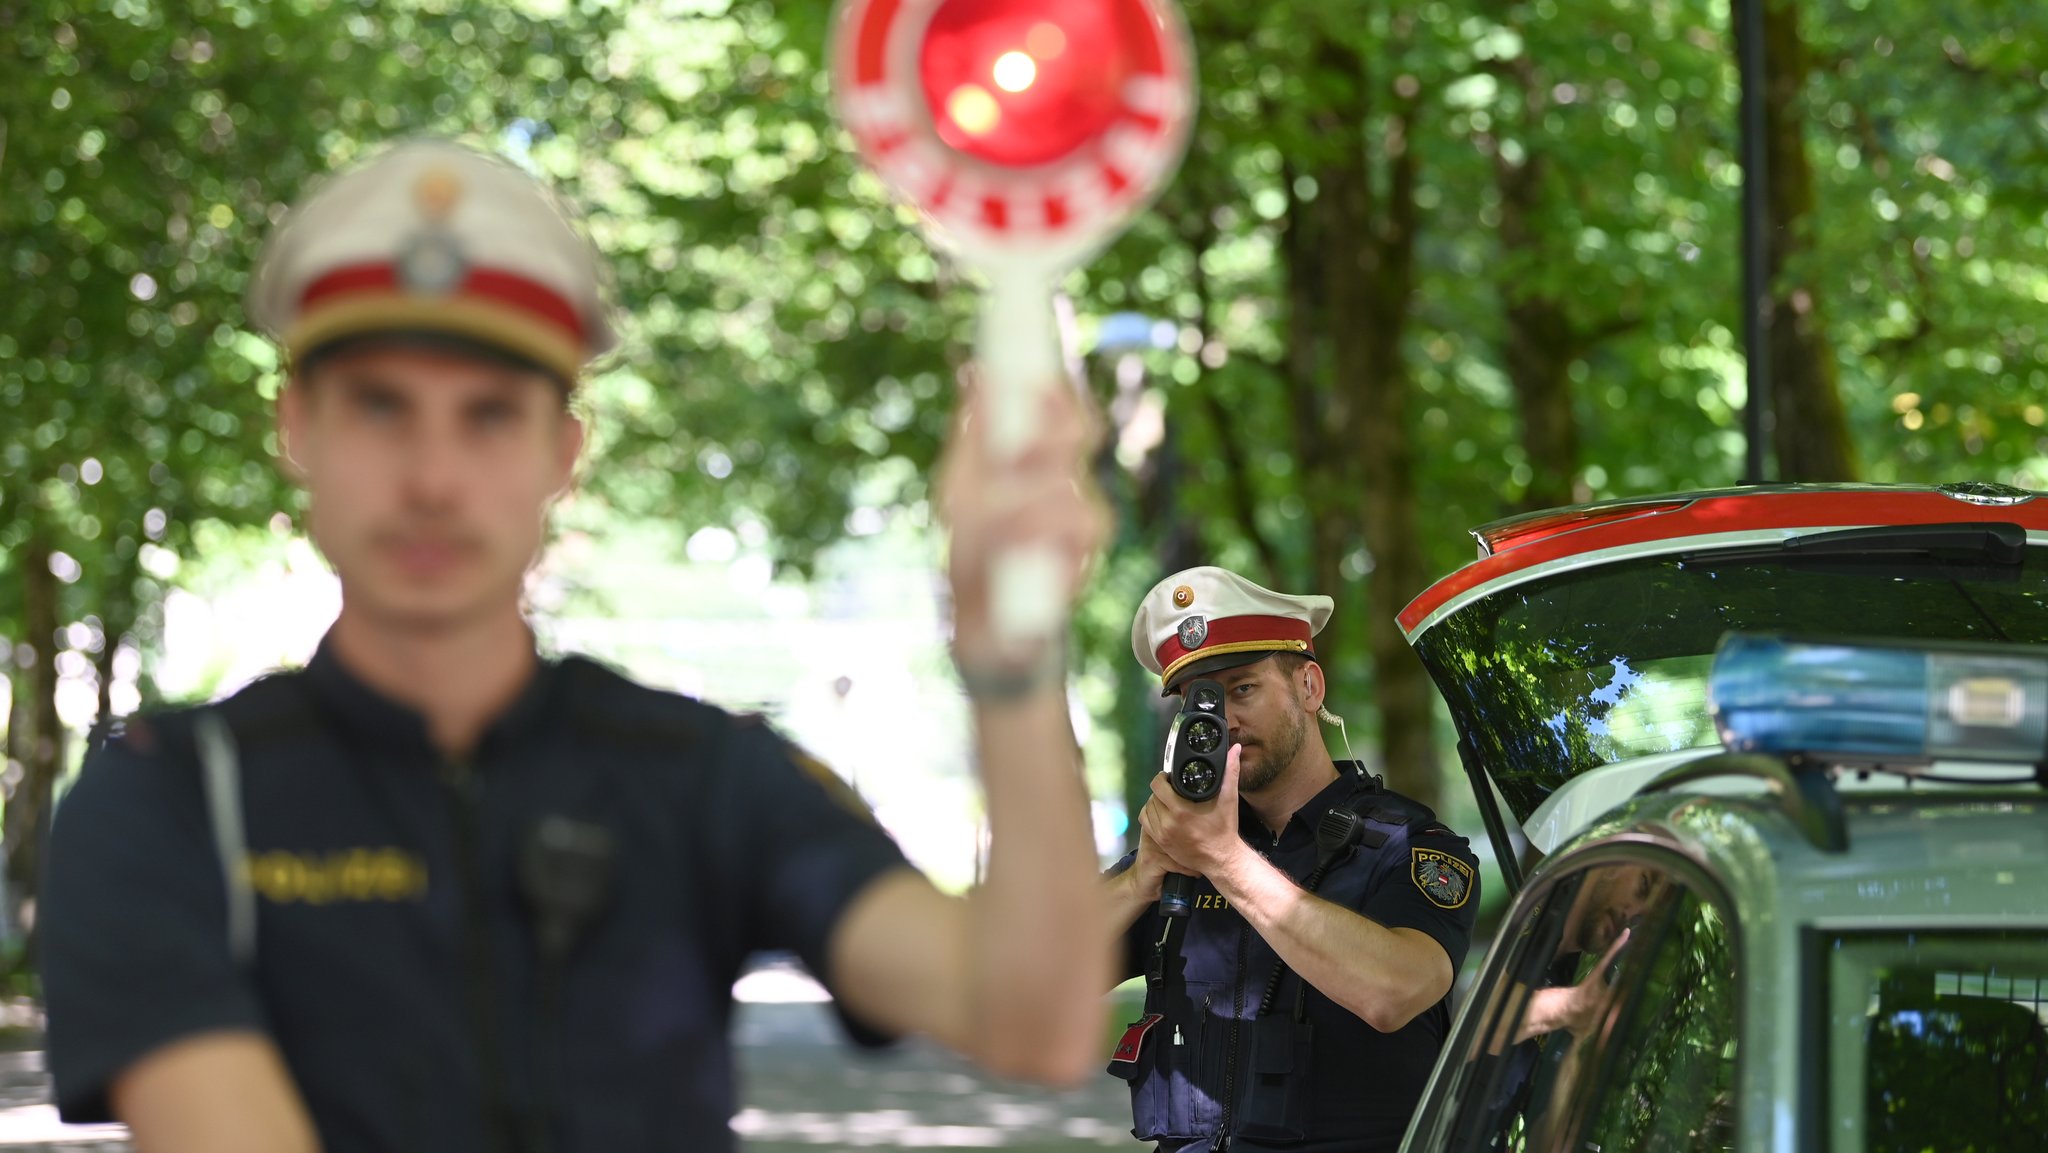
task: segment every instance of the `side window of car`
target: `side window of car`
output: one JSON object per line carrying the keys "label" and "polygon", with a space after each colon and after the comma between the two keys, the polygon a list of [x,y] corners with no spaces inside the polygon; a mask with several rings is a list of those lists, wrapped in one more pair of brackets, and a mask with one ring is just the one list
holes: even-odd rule
{"label": "side window of car", "polygon": [[1830,933],[1815,945],[1825,981],[1826,1078],[1831,1094],[1827,1147],[1839,1153],[1917,1153],[1922,1150],[2039,1150],[2048,1144],[2048,932],[2031,928],[1929,931],[1922,927]]}
{"label": "side window of car", "polygon": [[[1674,873],[1648,857],[1594,865],[1559,877],[1514,927],[1514,944],[1466,1033],[1466,1054],[1444,1101],[1451,1115],[1426,1126],[1459,1153],[1517,1153],[1564,1148],[1715,1149],[1716,1134],[1728,1134],[1733,1095],[1733,957],[1724,920]],[[1689,1114],[1663,1093],[1701,1102]]]}
{"label": "side window of car", "polygon": [[1642,943],[1652,949],[1643,962],[1643,978],[1629,1004],[1617,1016],[1617,1031],[1586,1110],[1589,1120],[1574,1147],[1614,1151],[1717,1150],[1728,1148],[1734,1141],[1738,993],[1732,938],[1719,908],[1687,891],[1673,905],[1654,944],[1646,937]]}

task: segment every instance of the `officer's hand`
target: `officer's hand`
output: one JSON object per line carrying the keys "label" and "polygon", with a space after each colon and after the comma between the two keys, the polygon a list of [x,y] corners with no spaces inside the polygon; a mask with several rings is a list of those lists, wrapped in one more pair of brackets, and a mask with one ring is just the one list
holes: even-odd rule
{"label": "officer's hand", "polygon": [[1569,988],[1562,1012],[1562,1027],[1577,1039],[1590,1035],[1595,1021],[1611,994],[1608,979],[1608,973],[1618,954],[1628,942],[1632,931],[1625,928],[1607,948],[1598,962],[1578,985]]}
{"label": "officer's hand", "polygon": [[1165,876],[1169,873],[1195,875],[1195,870],[1182,866],[1163,849],[1155,838],[1144,827],[1144,812],[1140,813],[1141,837],[1134,863],[1129,871],[1131,883],[1139,896],[1148,901],[1156,901],[1160,896]]}
{"label": "officer's hand", "polygon": [[1049,661],[1047,647],[1060,643],[1051,637],[1036,651],[1025,652],[998,646],[990,583],[997,557],[1009,547],[1049,545],[1061,562],[1059,586],[1047,591],[1068,609],[1107,539],[1111,518],[1092,481],[1090,466],[1101,428],[1085,398],[1065,380],[1045,388],[1036,436],[1018,456],[1000,460],[989,446],[986,423],[993,408],[984,388],[965,384],[938,473],[939,511],[951,535],[949,565],[954,614],[954,655],[965,669],[1037,668]]}
{"label": "officer's hand", "polygon": [[1158,843],[1164,853],[1186,868],[1178,870],[1205,877],[1219,871],[1221,865],[1244,847],[1238,835],[1238,777],[1241,745],[1233,744],[1228,752],[1223,779],[1217,795],[1207,802],[1190,802],[1174,792],[1164,772],[1154,776],[1151,782],[1152,797],[1140,814],[1142,829]]}
{"label": "officer's hand", "polygon": [[1515,1044],[1561,1030],[1579,1041],[1591,1035],[1602,1011],[1607,1005],[1612,992],[1606,977],[1617,956],[1630,938],[1631,931],[1624,929],[1608,947],[1599,961],[1579,984],[1572,986],[1552,986],[1532,991],[1528,1008],[1515,1032]]}

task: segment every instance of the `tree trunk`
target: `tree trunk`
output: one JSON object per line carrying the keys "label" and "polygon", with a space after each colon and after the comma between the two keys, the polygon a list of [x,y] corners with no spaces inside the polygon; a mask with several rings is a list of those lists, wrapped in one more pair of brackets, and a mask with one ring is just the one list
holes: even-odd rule
{"label": "tree trunk", "polygon": [[[1584,502],[1590,495],[1579,479],[1581,455],[1569,370],[1581,350],[1562,302],[1503,277],[1499,285],[1505,325],[1502,362],[1516,397],[1522,428],[1522,443],[1531,475],[1517,503],[1524,511]],[[1546,155],[1534,147],[1533,133],[1521,136],[1527,153],[1520,163],[1512,162],[1495,149],[1494,163],[1501,211],[1499,230],[1503,269],[1520,269],[1542,259],[1536,217],[1540,209],[1549,166]],[[1549,101],[1527,57],[1519,57],[1510,66],[1530,123],[1539,121]]]}
{"label": "tree trunk", "polygon": [[[1291,591],[1330,594],[1340,606],[1330,625],[1314,641],[1316,654],[1325,670],[1328,707],[1341,716],[1368,693],[1372,678],[1350,656],[1365,632],[1353,599],[1345,595],[1344,559],[1363,544],[1357,495],[1360,485],[1355,443],[1355,411],[1350,394],[1332,384],[1333,308],[1327,295],[1330,278],[1330,203],[1322,193],[1314,202],[1290,196],[1280,248],[1286,281],[1288,327],[1283,373],[1288,395],[1294,455],[1308,518],[1307,587]],[[1283,181],[1291,191],[1307,173],[1290,166],[1283,167]],[[1331,116],[1324,127],[1339,131],[1341,117]],[[1313,174],[1320,183],[1328,174],[1319,170]]]}
{"label": "tree trunk", "polygon": [[1579,476],[1581,455],[1569,373],[1578,352],[1561,327],[1564,319],[1550,302],[1536,298],[1507,305],[1504,365],[1515,394],[1522,428],[1522,443],[1531,475],[1517,503],[1525,511],[1583,503],[1591,496]]}
{"label": "tree trunk", "polygon": [[[1330,311],[1325,295],[1327,279],[1326,207],[1290,195],[1280,243],[1287,304],[1287,325],[1283,374],[1288,396],[1292,441],[1305,504],[1311,513],[1308,566],[1310,590],[1335,596],[1341,581],[1341,559],[1354,545],[1348,494],[1355,488],[1349,444],[1353,422],[1349,400],[1329,386]],[[1294,189],[1304,174],[1289,164],[1282,169],[1287,188]],[[1337,641],[1318,637],[1319,654],[1328,662]]]}
{"label": "tree trunk", "polygon": [[[1321,510],[1331,523],[1317,528],[1321,549],[1332,551],[1354,523],[1372,561],[1364,598],[1365,632],[1381,726],[1381,757],[1391,786],[1427,804],[1436,804],[1442,783],[1433,731],[1433,695],[1424,668],[1407,645],[1394,618],[1427,581],[1417,522],[1417,500],[1408,413],[1411,385],[1402,351],[1413,289],[1418,210],[1415,199],[1416,162],[1407,140],[1416,102],[1405,99],[1388,118],[1379,150],[1386,172],[1384,200],[1377,196],[1364,133],[1374,120],[1364,60],[1337,45],[1326,45],[1327,65],[1356,77],[1353,108],[1335,110],[1331,127],[1342,144],[1318,169],[1315,209],[1325,253],[1323,302],[1327,305],[1333,382],[1330,426],[1350,434],[1344,439],[1357,463],[1357,486],[1344,476],[1315,478],[1315,489],[1336,499]],[[1322,590],[1336,595],[1344,583],[1330,572],[1333,558],[1325,551],[1317,558]]]}
{"label": "tree trunk", "polygon": [[62,764],[62,732],[56,709],[57,675],[54,638],[58,628],[58,583],[49,566],[53,548],[46,528],[36,511],[37,523],[20,555],[24,597],[23,641],[30,662],[21,675],[28,691],[18,699],[11,729],[20,774],[8,790],[0,839],[4,839],[11,920],[33,939],[34,902],[38,887],[42,847],[55,782]]}
{"label": "tree trunk", "polygon": [[1843,481],[1856,479],[1859,469],[1840,394],[1835,351],[1824,323],[1818,284],[1812,272],[1815,249],[1815,181],[1804,140],[1805,85],[1813,64],[1798,30],[1798,5],[1790,0],[1775,0],[1764,7],[1766,75],[1764,110],[1771,243],[1768,267],[1772,291],[1769,345],[1777,479],[1785,481]]}
{"label": "tree trunk", "polygon": [[[1261,572],[1245,575],[1272,588],[1285,589],[1290,584],[1278,547],[1258,519],[1259,505],[1256,493],[1250,449],[1231,411],[1200,376],[1182,395],[1188,402],[1201,407],[1217,447],[1218,457],[1228,479],[1231,508],[1239,530],[1258,554]],[[1206,205],[1184,215],[1180,230],[1190,246],[1190,286],[1197,302],[1199,330],[1204,347],[1215,338],[1215,305],[1212,287],[1206,268],[1206,259],[1218,236]],[[1169,424],[1174,416],[1168,409]]]}
{"label": "tree trunk", "polygon": [[[1334,311],[1329,297],[1331,205],[1325,192],[1312,201],[1290,196],[1280,243],[1288,306],[1283,377],[1288,394],[1293,450],[1308,518],[1307,586],[1284,591],[1321,593],[1336,598],[1339,608],[1328,628],[1314,640],[1316,654],[1325,670],[1330,710],[1340,715],[1365,697],[1373,680],[1351,655],[1366,633],[1357,603],[1346,595],[1345,558],[1362,546],[1355,408],[1351,394],[1332,383]],[[1289,165],[1283,167],[1283,183],[1294,190],[1302,177],[1313,175],[1320,184],[1329,174],[1319,169],[1311,174]],[[1328,117],[1325,128],[1342,134],[1342,114]]]}

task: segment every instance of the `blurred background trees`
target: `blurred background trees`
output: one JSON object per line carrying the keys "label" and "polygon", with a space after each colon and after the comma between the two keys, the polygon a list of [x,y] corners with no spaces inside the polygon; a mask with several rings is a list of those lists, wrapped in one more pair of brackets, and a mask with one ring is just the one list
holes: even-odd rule
{"label": "blurred background trees", "polygon": [[[599,436],[586,491],[614,521],[722,528],[754,538],[798,574],[841,537],[930,525],[925,492],[974,302],[855,163],[827,112],[823,0],[0,0],[0,662],[10,682],[4,840],[12,895],[32,895],[39,828],[86,723],[154,699],[166,597],[189,562],[241,532],[291,534],[297,505],[271,465],[275,354],[246,328],[239,301],[262,233],[310,179],[381,141],[422,130],[462,134],[559,182],[614,260],[628,346],[588,390]],[[1085,375],[1112,418],[1100,474],[1122,517],[1115,547],[1077,622],[1086,701],[1132,789],[1155,764],[1157,695],[1127,656],[1129,613],[1144,589],[1177,566],[1220,562],[1282,589],[1331,593],[1340,608],[1321,649],[1357,750],[1411,794],[1457,804],[1432,693],[1392,622],[1402,603],[1472,554],[1465,528],[1522,509],[1734,482],[1742,459],[1734,44],[1719,0],[1433,0],[1392,6],[1356,0],[1188,1],[1202,78],[1202,117],[1185,170],[1155,211],[1067,286]],[[1997,480],[2048,487],[2048,154],[2048,8],[2010,0],[1951,10],[1855,0],[1770,0],[1776,474],[1786,479]]]}

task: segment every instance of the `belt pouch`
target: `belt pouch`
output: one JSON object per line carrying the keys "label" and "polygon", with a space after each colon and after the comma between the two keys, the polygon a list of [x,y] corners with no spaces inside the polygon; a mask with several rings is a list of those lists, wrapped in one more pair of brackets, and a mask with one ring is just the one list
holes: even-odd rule
{"label": "belt pouch", "polygon": [[1267,1015],[1247,1023],[1251,1041],[1247,1072],[1236,1134],[1273,1145],[1303,1141],[1307,1133],[1313,1026],[1282,1013]]}

